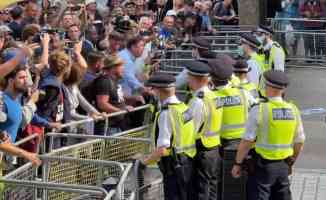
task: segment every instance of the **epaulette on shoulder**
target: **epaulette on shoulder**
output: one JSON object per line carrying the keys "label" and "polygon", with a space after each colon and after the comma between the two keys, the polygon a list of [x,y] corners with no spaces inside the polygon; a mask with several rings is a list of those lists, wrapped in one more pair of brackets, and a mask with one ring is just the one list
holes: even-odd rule
{"label": "epaulette on shoulder", "polygon": [[258,103],[255,103],[251,105],[251,108],[255,107],[260,105],[259,101]]}
{"label": "epaulette on shoulder", "polygon": [[197,97],[202,99],[203,97],[204,99],[204,93],[205,92],[202,91],[198,92]]}
{"label": "epaulette on shoulder", "polygon": [[267,103],[269,101],[268,98],[264,97],[265,96],[260,96],[259,101],[261,103]]}
{"label": "epaulette on shoulder", "polygon": [[272,44],[278,48],[280,48],[281,47],[279,43],[275,42]]}

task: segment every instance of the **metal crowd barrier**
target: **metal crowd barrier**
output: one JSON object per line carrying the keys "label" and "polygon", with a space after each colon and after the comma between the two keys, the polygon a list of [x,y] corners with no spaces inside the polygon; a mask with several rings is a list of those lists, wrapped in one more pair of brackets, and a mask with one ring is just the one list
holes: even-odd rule
{"label": "metal crowd barrier", "polygon": [[[288,27],[286,26],[291,25],[293,29],[293,30],[300,31],[304,31],[302,30],[309,31],[309,29],[309,25],[313,24],[315,28],[318,28],[319,25],[320,30],[325,30],[326,23],[326,19],[324,18],[317,19],[301,18],[270,18],[266,20],[269,21],[271,25],[275,31],[283,31]],[[305,23],[307,26],[308,24],[308,27],[305,27]],[[313,31],[317,30],[316,29],[314,30]]]}
{"label": "metal crowd barrier", "polygon": [[320,63],[325,63],[326,55],[326,31],[321,32],[315,31],[311,32],[305,31],[278,31],[273,35],[279,43],[286,49],[288,54],[287,59],[291,61],[302,61]]}
{"label": "metal crowd barrier", "polygon": [[[326,31],[322,32],[286,31],[276,31],[273,38],[280,43],[287,53],[286,60],[288,66],[303,67],[307,66],[314,67],[323,67],[326,63]],[[164,52],[164,56],[159,60],[160,64],[160,71],[175,75],[182,71],[184,61],[193,59],[190,48],[193,44],[189,43],[190,44],[183,44],[183,47],[187,47],[188,50],[182,50],[178,49],[174,50],[168,50]],[[217,54],[226,54],[235,57],[238,55],[239,38],[238,34],[245,31],[237,32],[224,32],[224,36],[219,35],[209,36],[203,36],[203,38],[208,39],[212,45],[211,51],[215,52]]]}
{"label": "metal crowd barrier", "polygon": [[157,166],[152,166],[146,167],[144,168],[141,163],[137,160],[134,165],[134,174],[135,174],[137,178],[137,183],[136,181],[137,186],[136,188],[135,195],[137,200],[164,200],[163,178],[162,175]]}
{"label": "metal crowd barrier", "polygon": [[[139,106],[134,108],[133,110],[129,112],[125,111],[125,110],[112,113],[108,114],[105,117],[106,122],[107,120],[106,126],[109,126],[109,122],[108,124],[109,118],[115,117],[121,115],[127,114],[129,113],[147,109],[150,108],[150,104],[146,104],[146,105]],[[63,124],[61,127],[63,128],[72,127],[84,124],[88,122],[91,122],[95,120],[93,118],[89,118],[87,119],[77,121],[73,121],[68,123]]]}
{"label": "metal crowd barrier", "polygon": [[[50,143],[50,153],[41,156],[45,163],[42,166],[42,175],[40,179],[38,175],[37,170],[28,163],[11,172],[0,181],[5,183],[4,198],[11,200],[26,200],[39,198],[41,192],[43,200],[84,199],[102,199],[105,195],[105,199],[123,200],[128,199],[132,200],[136,198],[136,178],[131,172],[131,165],[121,163],[129,163],[135,154],[140,153],[145,154],[151,152],[152,144],[151,123],[152,113],[149,111],[144,120],[145,124],[139,127],[118,133],[111,136],[88,135],[85,133],[80,134],[62,133],[46,133],[43,142],[43,147],[45,150],[45,141],[48,136]],[[85,142],[52,150],[53,139],[59,137],[87,139]],[[105,177],[115,178],[120,177],[117,183],[114,194],[110,193],[104,194],[102,188],[99,192],[100,185]],[[94,120],[92,119],[71,122],[63,125],[64,127],[78,126]],[[117,166],[110,166],[107,168],[102,168],[99,163],[108,163],[120,163],[124,168]],[[136,108],[132,111],[146,110],[151,110],[151,105],[145,105]],[[129,113],[126,111],[122,111],[105,116],[108,118]],[[18,141],[18,145],[35,138],[36,134]],[[80,187],[83,191],[77,189]],[[97,198],[101,194],[102,196]]]}
{"label": "metal crowd barrier", "polygon": [[[127,199],[128,197],[125,193],[125,185],[127,178],[131,172],[132,164],[128,164],[112,161],[94,160],[69,157],[56,156],[55,152],[40,156],[43,162],[42,169],[46,171],[41,180],[37,176],[36,170],[28,163],[0,179],[5,185],[4,194],[3,198],[7,200],[35,200],[39,199],[48,200],[93,199],[106,199],[104,200],[113,199]],[[116,182],[110,185],[106,185],[106,189],[102,184],[107,177],[109,177],[116,180]],[[104,174],[107,168],[115,168],[115,174]],[[58,173],[61,173],[66,176],[65,179],[71,179],[67,181],[58,178]]]}
{"label": "metal crowd barrier", "polygon": [[245,30],[249,31],[257,27],[253,25],[213,25],[212,27],[218,31],[247,31]]}

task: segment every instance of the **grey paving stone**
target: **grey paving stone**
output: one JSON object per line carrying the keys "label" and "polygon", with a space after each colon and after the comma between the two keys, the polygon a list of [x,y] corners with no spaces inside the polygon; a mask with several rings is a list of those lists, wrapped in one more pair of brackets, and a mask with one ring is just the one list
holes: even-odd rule
{"label": "grey paving stone", "polygon": [[291,185],[291,189],[293,197],[293,200],[325,200],[326,198],[326,170],[319,170],[315,169],[311,170],[307,169],[296,169],[293,176],[290,177]]}

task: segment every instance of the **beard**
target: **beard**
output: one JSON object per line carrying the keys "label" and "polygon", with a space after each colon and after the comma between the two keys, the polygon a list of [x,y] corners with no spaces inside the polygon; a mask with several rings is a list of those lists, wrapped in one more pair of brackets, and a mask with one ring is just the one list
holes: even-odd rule
{"label": "beard", "polygon": [[14,88],[17,93],[23,94],[28,92],[28,87],[26,86],[15,86]]}

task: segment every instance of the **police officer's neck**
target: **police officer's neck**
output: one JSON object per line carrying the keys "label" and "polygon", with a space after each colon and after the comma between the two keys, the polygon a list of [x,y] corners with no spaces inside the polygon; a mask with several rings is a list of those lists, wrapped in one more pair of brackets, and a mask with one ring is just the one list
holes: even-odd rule
{"label": "police officer's neck", "polygon": [[175,94],[170,94],[172,95],[168,95],[162,96],[160,94],[160,102],[162,103],[166,101],[168,99],[172,97],[175,97]]}
{"label": "police officer's neck", "polygon": [[173,88],[163,88],[165,89],[161,89],[159,92],[159,98],[161,102],[162,102],[171,97],[175,96],[175,89]]}
{"label": "police officer's neck", "polygon": [[272,98],[282,98],[283,94],[283,90],[273,89],[268,89],[266,92],[266,94],[269,99]]}
{"label": "police officer's neck", "polygon": [[249,80],[247,78],[247,73],[239,73],[235,75],[239,78],[241,82]]}
{"label": "police officer's neck", "polygon": [[204,80],[197,80],[195,84],[192,85],[191,90],[195,92],[204,87],[207,87],[208,85],[208,79],[206,80],[202,79]]}

